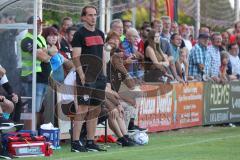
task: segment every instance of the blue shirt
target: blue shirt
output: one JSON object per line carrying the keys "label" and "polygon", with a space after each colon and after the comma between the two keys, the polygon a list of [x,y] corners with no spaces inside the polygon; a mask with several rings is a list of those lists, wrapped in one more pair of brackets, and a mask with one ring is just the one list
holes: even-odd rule
{"label": "blue shirt", "polygon": [[178,47],[172,44],[170,44],[171,49],[172,51],[172,55],[174,59],[174,62],[178,61],[180,56],[180,51]]}
{"label": "blue shirt", "polygon": [[207,47],[205,47],[199,44],[196,44],[192,49],[189,56],[189,76],[201,76],[202,74],[201,70],[200,70],[198,65],[201,64],[205,65],[204,66],[204,74],[209,75],[210,64],[211,62],[211,57],[208,53],[207,51]]}
{"label": "blue shirt", "polygon": [[215,46],[211,45],[212,46],[209,46],[207,51],[208,53],[211,57],[211,64],[210,62],[211,67],[210,72],[210,76],[216,76],[218,77],[220,72],[221,60],[219,48]]}

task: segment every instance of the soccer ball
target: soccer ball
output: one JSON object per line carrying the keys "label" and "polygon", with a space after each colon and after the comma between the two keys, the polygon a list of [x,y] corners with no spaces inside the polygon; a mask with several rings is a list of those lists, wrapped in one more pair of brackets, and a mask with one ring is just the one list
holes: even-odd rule
{"label": "soccer ball", "polygon": [[146,132],[136,132],[133,136],[133,138],[132,138],[137,144],[142,145],[148,144],[149,140],[149,138]]}

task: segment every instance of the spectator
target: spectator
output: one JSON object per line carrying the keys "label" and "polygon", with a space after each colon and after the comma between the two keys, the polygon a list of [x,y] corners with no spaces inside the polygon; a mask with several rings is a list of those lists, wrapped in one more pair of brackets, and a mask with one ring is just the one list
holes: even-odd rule
{"label": "spectator", "polygon": [[188,52],[186,48],[182,48],[181,50],[180,48],[180,54],[179,61],[181,68],[180,72],[181,71],[179,74],[181,78],[185,81],[191,80],[194,78],[190,76],[188,76],[189,65],[188,62],[188,55],[187,51]]}
{"label": "spectator", "polygon": [[150,22],[144,22],[141,28],[140,34],[141,38],[143,41],[145,43],[147,39],[148,34],[151,29],[151,27],[149,23]]}
{"label": "spectator", "polygon": [[221,59],[220,74],[220,82],[222,83],[226,83],[229,79],[227,72],[228,68],[229,57],[229,53],[226,51],[222,51],[221,54]]}
{"label": "spectator", "polygon": [[233,31],[234,35],[236,35],[240,34],[240,21],[237,21],[234,25],[234,33]]}
{"label": "spectator", "polygon": [[171,24],[171,28],[170,32],[171,34],[178,33],[179,33],[179,29],[178,24],[177,22],[172,22]]}
{"label": "spectator", "polygon": [[[81,19],[84,23],[84,26],[79,29],[75,34],[72,42],[73,50],[73,61],[77,72],[76,77],[76,83],[78,86],[77,93],[78,107],[77,111],[77,115],[74,122],[73,134],[72,151],[78,152],[95,151],[102,151],[102,149],[94,142],[94,138],[96,130],[97,120],[101,110],[100,106],[105,97],[106,80],[103,74],[102,69],[104,63],[102,58],[103,56],[104,36],[103,32],[95,28],[97,19],[97,10],[95,6],[85,6],[82,10],[81,15]],[[82,144],[79,140],[81,128],[84,120],[86,120],[87,132],[87,140],[86,145]],[[88,85],[88,88],[83,87]],[[88,72],[85,72],[87,68]]]}
{"label": "spectator", "polygon": [[136,78],[140,78],[143,76],[143,72],[140,69],[138,63],[139,65],[139,60],[143,59],[143,54],[136,50],[136,49],[134,46],[135,43],[139,37],[137,30],[133,28],[129,28],[127,31],[126,35],[126,39],[121,43],[121,47],[120,48],[124,50],[124,62],[126,67],[128,71],[131,76]]}
{"label": "spectator", "polygon": [[133,27],[132,24],[133,23],[129,20],[123,20],[123,32],[125,35],[128,29]]}
{"label": "spectator", "polygon": [[61,24],[60,33],[60,34],[62,38],[66,36],[66,34],[67,28],[71,27],[73,25],[72,18],[70,17],[64,17],[62,20]]}
{"label": "spectator", "polygon": [[162,22],[162,21],[157,20],[153,20],[151,23],[151,28],[153,29],[161,34],[162,32],[163,27]]}
{"label": "spectator", "polygon": [[221,58],[220,51],[220,47],[222,43],[222,38],[220,33],[218,32],[214,32],[216,33],[213,33],[211,37],[212,45],[208,47],[207,54],[211,55],[211,61],[210,65],[211,63],[210,72],[211,78],[216,82],[220,82],[219,75],[220,75],[220,71],[219,69],[221,65]]}
{"label": "spectator", "polygon": [[5,69],[0,65],[0,84],[4,90],[6,92],[0,94],[6,97],[6,98],[12,102],[15,106],[13,109],[13,113],[12,113],[11,117],[14,122],[20,122],[20,118],[21,114],[22,104],[21,97],[19,96],[15,93],[14,93],[12,88],[8,81],[8,78],[7,78]]}
{"label": "spectator", "polygon": [[198,43],[193,47],[189,56],[189,76],[193,76],[195,78],[193,79],[203,80],[203,75],[209,76],[210,70],[209,72],[210,68],[211,56],[208,54],[207,49],[209,39],[209,35],[207,34],[200,34],[198,38]]}
{"label": "spectator", "polygon": [[110,30],[113,31],[114,31],[120,35],[120,38],[121,42],[124,41],[125,37],[126,38],[124,34],[123,36],[123,23],[121,19],[116,19],[112,20],[112,21],[110,25]]}
{"label": "spectator", "polygon": [[[36,113],[37,119],[39,118],[39,114],[44,95],[45,95],[48,82],[48,78],[50,74],[51,70],[51,67],[49,62],[51,57],[48,54],[47,45],[45,39],[41,34],[42,28],[42,23],[41,19],[37,16],[37,32],[38,36],[37,41],[37,53],[36,70],[37,74],[36,95]],[[33,40],[33,31],[34,30],[30,29],[21,42],[22,58],[22,71],[21,73],[22,83],[24,90],[24,95],[30,97],[32,96],[32,64]],[[33,24],[33,16],[28,19],[27,23],[29,24]]]}
{"label": "spectator", "polygon": [[174,75],[174,76],[176,79],[177,80],[180,82],[184,83],[183,79],[180,77],[182,76],[181,73],[181,66],[179,62],[180,51],[180,47],[182,40],[181,36],[179,34],[175,33],[171,36],[170,40],[171,38],[171,42],[170,44],[172,52],[173,60],[174,65],[175,63],[177,73],[179,74],[177,75],[178,74]]}
{"label": "spectator", "polygon": [[[65,64],[69,69],[69,71],[72,67],[72,65],[69,60],[68,60],[61,55],[59,51],[60,46],[59,45],[59,40],[58,38],[59,34],[57,30],[53,27],[48,27],[43,29],[43,33],[42,34],[43,36],[46,40],[47,45],[48,53],[51,57],[50,62],[52,70],[51,77],[54,80],[60,83],[62,83],[64,79],[64,74],[63,65]],[[44,123],[50,123],[55,124],[54,118],[55,112],[55,94],[54,90],[56,90],[55,86],[54,85],[52,86],[47,88],[46,97],[45,95],[44,104],[43,102],[45,110],[44,111]]]}
{"label": "spectator", "polygon": [[221,33],[222,39],[222,43],[220,47],[220,51],[224,51],[223,50],[227,51],[228,50],[229,40],[230,37],[228,32],[223,32]]}
{"label": "spectator", "polygon": [[236,43],[230,44],[228,48],[230,56],[229,54],[230,65],[231,67],[230,71],[231,70],[229,74],[231,74],[230,79],[232,80],[236,79],[240,79],[240,59],[238,55],[239,53],[239,48],[237,44]]}
{"label": "spectator", "polygon": [[61,47],[60,50],[62,55],[66,58],[70,60],[72,57],[72,47],[71,43],[74,35],[77,30],[77,28],[75,27],[69,27],[69,29],[68,27],[66,31],[66,35],[65,37],[61,39],[60,46]]}
{"label": "spectator", "polygon": [[172,75],[168,73],[169,62],[167,57],[157,45],[159,45],[159,40],[160,36],[159,32],[154,31],[156,30],[151,30],[148,35],[147,44],[145,51],[145,69],[144,80],[147,82],[165,82],[164,77],[168,78],[171,80],[173,80],[173,76]]}
{"label": "spectator", "polygon": [[161,35],[160,34],[161,37],[167,39],[170,43],[170,39],[171,35],[170,33],[171,27],[171,20],[169,16],[162,16],[161,19],[162,20],[163,28]]}
{"label": "spectator", "polygon": [[[189,38],[191,37],[189,37],[190,35],[190,30],[188,25],[186,24],[182,24],[179,29],[179,32],[182,38],[184,45],[187,49],[187,54],[189,54],[192,48],[192,44]],[[183,48],[183,46],[179,47],[182,48]]]}

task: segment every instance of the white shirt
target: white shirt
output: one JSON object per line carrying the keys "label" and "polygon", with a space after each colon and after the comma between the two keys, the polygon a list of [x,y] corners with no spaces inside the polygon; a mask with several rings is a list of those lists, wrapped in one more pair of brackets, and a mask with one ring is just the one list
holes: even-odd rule
{"label": "white shirt", "polygon": [[[0,81],[1,86],[2,85],[8,82],[8,80],[6,76],[6,74],[4,74]],[[0,67],[2,67],[1,64]]]}
{"label": "white shirt", "polygon": [[232,73],[235,74],[240,74],[240,60],[238,56],[234,56],[230,55],[229,58],[230,56],[230,60],[232,67]]}
{"label": "white shirt", "polygon": [[189,54],[192,48],[192,44],[190,40],[186,39],[183,39],[184,42],[186,47],[188,50],[188,54]]}

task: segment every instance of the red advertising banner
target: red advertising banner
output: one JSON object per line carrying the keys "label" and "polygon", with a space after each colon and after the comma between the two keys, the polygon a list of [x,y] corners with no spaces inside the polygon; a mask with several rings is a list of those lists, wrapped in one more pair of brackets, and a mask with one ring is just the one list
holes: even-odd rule
{"label": "red advertising banner", "polygon": [[136,97],[136,101],[138,110],[138,125],[141,127],[148,128],[148,132],[154,132],[174,129],[202,125],[203,96],[203,84],[200,82],[194,82],[187,85],[177,84],[165,84],[143,85],[141,87],[142,93],[140,97]]}
{"label": "red advertising banner", "polygon": [[181,128],[202,125],[202,121],[203,105],[204,100],[203,97],[203,83],[199,82],[193,82],[195,83],[190,83],[186,85],[178,84],[174,84],[174,108],[174,115],[176,112],[176,117],[175,115],[173,116],[174,128]]}

